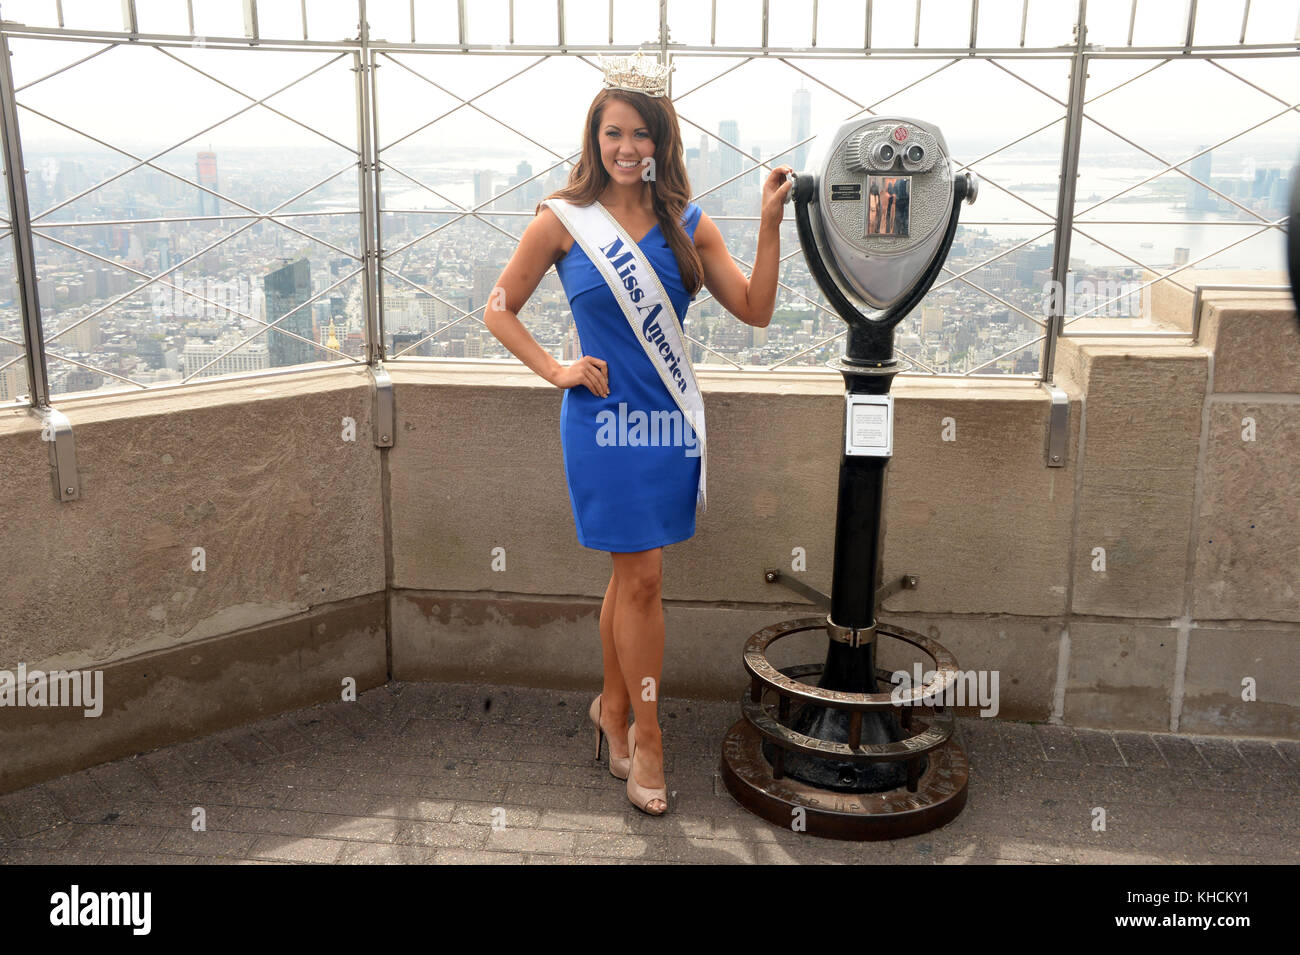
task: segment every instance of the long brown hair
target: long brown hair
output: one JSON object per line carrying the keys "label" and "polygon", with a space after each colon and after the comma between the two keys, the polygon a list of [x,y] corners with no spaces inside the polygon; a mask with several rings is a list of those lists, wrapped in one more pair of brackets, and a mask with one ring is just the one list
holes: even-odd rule
{"label": "long brown hair", "polygon": [[[639,92],[617,89],[602,89],[593,100],[588,113],[581,157],[570,173],[567,185],[546,198],[560,198],[578,205],[587,205],[599,198],[611,179],[601,160],[598,135],[604,108],[610,100],[616,98],[629,104],[641,115],[655,144],[654,177],[650,182],[654,208],[660,229],[676,258],[684,287],[691,296],[697,295],[703,283],[703,268],[697,249],[680,221],[690,200],[690,185],[686,172],[678,119],[669,97],[653,97]],[[542,209],[539,202],[534,214]]]}

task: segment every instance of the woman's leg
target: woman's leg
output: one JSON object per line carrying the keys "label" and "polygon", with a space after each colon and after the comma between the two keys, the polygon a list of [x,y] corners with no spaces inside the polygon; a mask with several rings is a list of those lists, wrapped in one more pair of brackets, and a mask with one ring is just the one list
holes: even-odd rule
{"label": "woman's leg", "polygon": [[599,625],[602,647],[603,671],[603,683],[601,705],[601,721],[609,742],[611,756],[621,758],[628,756],[627,737],[627,720],[630,703],[615,643],[614,625],[618,587],[617,575],[612,572],[600,613]]}
{"label": "woman's leg", "polygon": [[[666,786],[663,768],[662,740],[657,710],[665,637],[664,619],[661,598],[662,576],[662,547],[645,551],[613,554],[617,584],[614,625],[614,637],[621,669],[634,715],[636,750],[632,773],[637,784],[646,788],[662,788]],[[664,809],[656,800],[648,807],[653,810]]]}

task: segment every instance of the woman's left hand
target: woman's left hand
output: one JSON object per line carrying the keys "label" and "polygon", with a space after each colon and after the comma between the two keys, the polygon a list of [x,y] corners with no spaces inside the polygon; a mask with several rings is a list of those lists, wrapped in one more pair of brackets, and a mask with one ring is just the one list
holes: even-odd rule
{"label": "woman's left hand", "polygon": [[765,181],[762,192],[761,214],[764,225],[769,222],[780,224],[784,216],[784,205],[788,194],[794,183],[786,178],[793,171],[791,166],[783,165],[774,168]]}

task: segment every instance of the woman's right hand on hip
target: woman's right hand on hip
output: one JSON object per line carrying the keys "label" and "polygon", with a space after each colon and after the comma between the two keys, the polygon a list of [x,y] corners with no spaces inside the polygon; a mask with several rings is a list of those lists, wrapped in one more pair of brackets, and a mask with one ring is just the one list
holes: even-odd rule
{"label": "woman's right hand on hip", "polygon": [[563,368],[551,383],[563,389],[584,385],[597,397],[605,397],[609,395],[607,363],[603,360],[592,356],[584,356],[571,364]]}

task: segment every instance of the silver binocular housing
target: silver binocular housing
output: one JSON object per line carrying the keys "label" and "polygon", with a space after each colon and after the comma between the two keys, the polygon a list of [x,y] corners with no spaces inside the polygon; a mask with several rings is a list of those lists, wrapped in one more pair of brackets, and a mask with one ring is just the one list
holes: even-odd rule
{"label": "silver binocular housing", "polygon": [[[955,217],[955,181],[945,140],[936,125],[906,117],[868,117],[847,121],[833,131],[816,136],[805,170],[797,175],[812,179],[811,228],[819,254],[837,284],[855,305],[868,310],[886,309],[904,299],[921,281],[940,249],[951,218]],[[960,197],[969,203],[975,200],[977,182],[973,174],[963,172]]]}
{"label": "silver binocular housing", "polygon": [[[845,145],[845,164],[851,170],[866,173],[884,174],[899,169],[912,173],[929,172],[944,153],[934,135],[916,128],[908,130],[907,125],[895,124],[890,126],[874,125],[848,139]],[[907,137],[901,140],[894,138],[900,128]]]}

